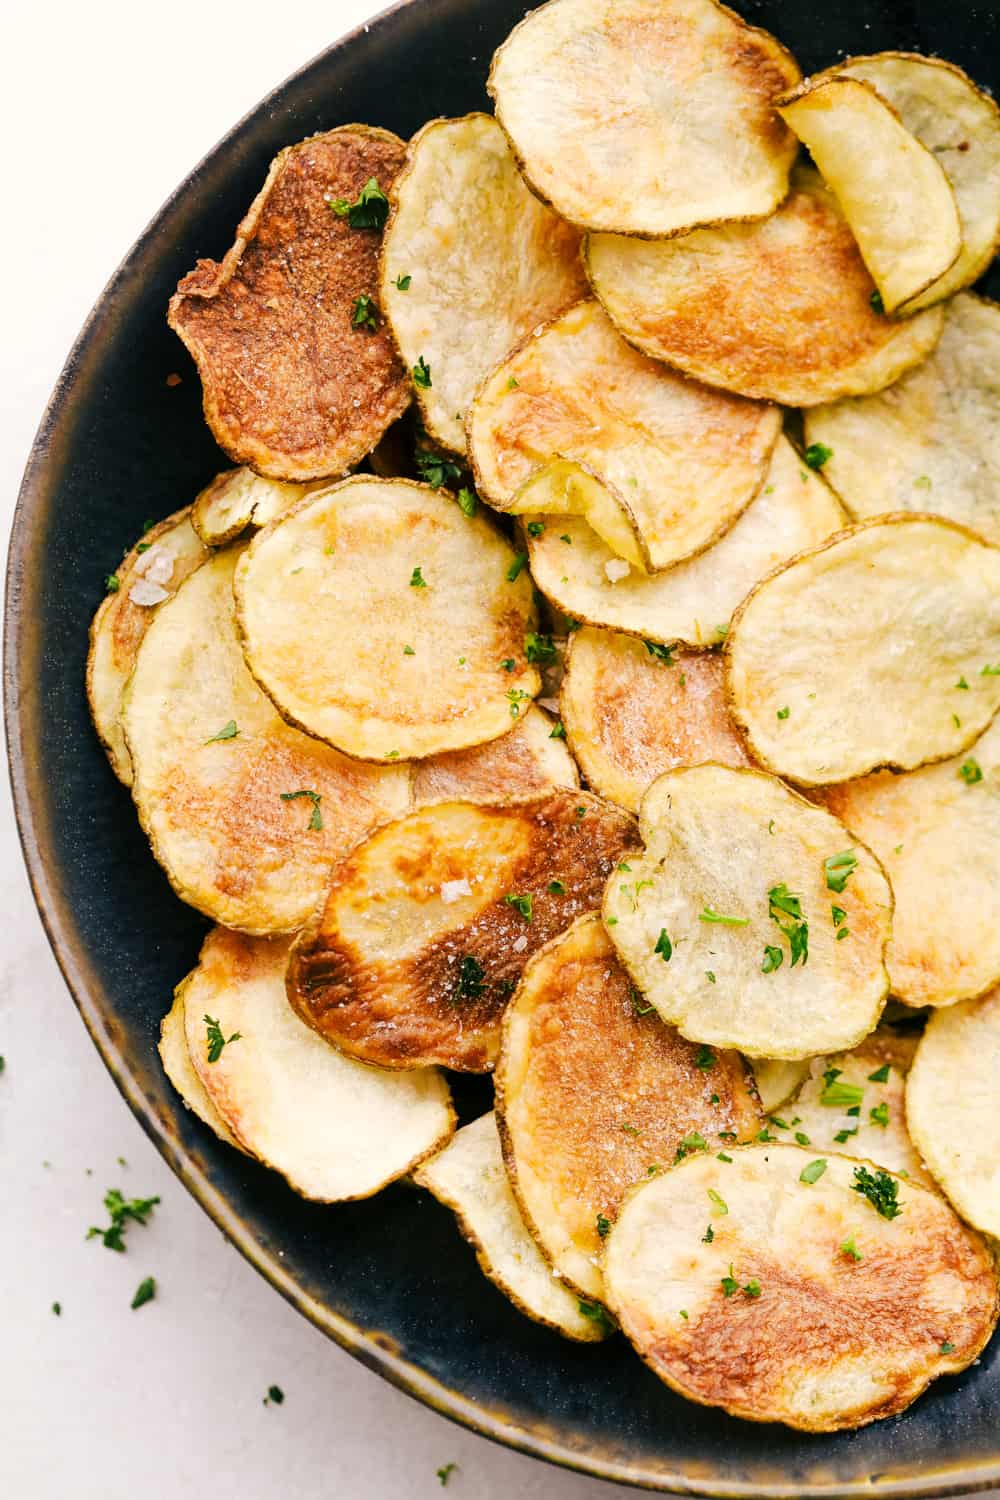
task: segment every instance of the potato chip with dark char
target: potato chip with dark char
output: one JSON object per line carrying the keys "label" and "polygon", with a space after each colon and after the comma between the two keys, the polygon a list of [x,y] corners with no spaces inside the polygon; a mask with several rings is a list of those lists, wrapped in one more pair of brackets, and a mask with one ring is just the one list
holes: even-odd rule
{"label": "potato chip with dark char", "polygon": [[530,956],[585,912],[596,908],[609,873],[637,846],[636,824],[628,814],[592,795],[572,789],[556,789],[532,798],[487,803],[441,802],[417,810],[375,832],[338,865],[325,905],[293,946],[288,973],[288,997],[300,1016],[345,1052],[384,1067],[413,1068],[438,1063],[464,1072],[490,1071],[497,1056],[502,1015]]}
{"label": "potato chip with dark char", "polygon": [[[375,304],[382,217],[378,211],[403,162],[406,144],[391,132],[364,125],[349,125],[312,137],[282,151],[272,163],[266,181],[237,230],[235,241],[220,263],[204,258],[180,283],[170,303],[168,321],[195,359],[202,380],[205,418],[217,441],[233,460],[275,479],[300,481],[342,475],[369,452],[410,402],[410,384]],[[379,190],[374,209],[364,214],[364,195],[373,180]]]}

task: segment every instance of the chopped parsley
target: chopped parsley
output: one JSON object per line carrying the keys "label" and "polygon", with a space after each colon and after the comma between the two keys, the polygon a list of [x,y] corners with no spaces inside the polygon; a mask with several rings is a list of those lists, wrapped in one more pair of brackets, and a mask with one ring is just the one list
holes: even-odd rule
{"label": "chopped parsley", "polygon": [[955,1346],[949,1341],[944,1341],[940,1346],[940,1352],[943,1354],[948,1354],[954,1352]]}
{"label": "chopped parsley", "polygon": [[158,1196],[142,1199],[126,1200],[118,1189],[111,1189],[106,1192],[103,1202],[111,1221],[107,1229],[90,1226],[86,1238],[100,1237],[105,1248],[121,1252],[125,1252],[124,1235],[130,1221],[145,1225],[153,1209],[161,1201]]}
{"label": "chopped parsley", "polygon": [[308,831],[322,831],[324,826],[321,808],[322,795],[311,789],[300,789],[292,792],[280,793],[281,801],[289,802],[304,798],[308,799],[313,806],[307,827]]}
{"label": "chopped parsley", "polygon": [[105,588],[108,593],[115,593],[119,591],[120,587],[120,580],[117,574],[113,573],[105,577]]}
{"label": "chopped parsley", "polygon": [[969,690],[969,685],[963,674],[956,684],[955,687],[960,690]]}
{"label": "chopped parsley", "polygon": [[805,1133],[801,1131],[795,1131],[795,1139],[796,1143],[802,1146],[807,1146],[811,1145],[811,1138]]}
{"label": "chopped parsley", "polygon": [[412,376],[415,386],[421,389],[428,389],[432,386],[431,370],[422,355],[418,359],[417,364],[412,367]]}
{"label": "chopped parsley", "polygon": [[513,390],[519,388],[519,382],[514,375],[509,375],[507,382],[507,390]]}
{"label": "chopped parsley", "polygon": [[622,1131],[628,1135],[635,1137],[638,1137],[642,1132],[640,1128],[629,1122],[624,1122],[621,1127]]}
{"label": "chopped parsley", "polygon": [[536,539],[545,533],[545,523],[542,521],[533,521],[527,523],[526,528],[527,534],[531,537]]}
{"label": "chopped parsley", "polygon": [[959,768],[958,774],[966,785],[973,785],[983,780],[982,769],[976,760],[972,757],[968,757]]}
{"label": "chopped parsley", "polygon": [[835,905],[831,905],[831,915],[834,928],[839,929],[846,920],[847,914],[845,910]]}
{"label": "chopped parsley", "polygon": [[527,553],[522,552],[517,554],[507,570],[506,576],[506,580],[511,583],[516,581],[528,560]]}
{"label": "chopped parsley", "polygon": [[[791,968],[800,962],[804,965],[808,962],[808,922],[802,915],[800,898],[791,893],[785,884],[781,883],[768,891],[769,914],[789,941]],[[789,923],[782,922],[781,915],[791,918]]]}
{"label": "chopped parsley", "polygon": [[855,1237],[853,1234],[840,1243],[839,1247],[840,1253],[856,1262],[860,1262],[863,1258],[862,1254],[857,1248],[855,1241]]}
{"label": "chopped parsley", "polygon": [[565,894],[565,885],[561,880],[555,879],[548,883],[547,889],[550,894],[559,895]]}
{"label": "chopped parsley", "polygon": [[738,927],[749,925],[749,918],[722,914],[717,912],[710,906],[705,906],[699,916],[699,920],[703,922]]}
{"label": "chopped parsley", "polygon": [[596,1324],[606,1333],[613,1333],[616,1329],[616,1325],[601,1303],[578,1299],[578,1310],[581,1315]]}
{"label": "chopped parsley", "polygon": [[827,889],[838,894],[843,893],[847,881],[856,869],[858,861],[852,848],[823,859],[823,865]]}
{"label": "chopped parsley", "polygon": [[766,974],[771,973],[778,969],[783,961],[783,952],[781,948],[771,945],[765,945],[761,971]]}
{"label": "chopped parsley", "polygon": [[820,471],[833,455],[833,450],[824,444],[820,443],[813,443],[807,447],[804,456],[807,467],[815,471]]}
{"label": "chopped parsley", "polygon": [[516,664],[515,659],[511,658],[506,658],[501,661],[500,665],[502,669],[511,674],[515,670]]}
{"label": "chopped parsley", "polygon": [[477,510],[478,502],[478,497],[474,489],[464,486],[458,489],[457,504],[464,515],[470,518],[474,516]]}
{"label": "chopped parsley", "polygon": [[827,1161],[823,1159],[816,1159],[803,1168],[800,1174],[800,1182],[809,1185],[815,1184],[823,1175],[827,1169]]}
{"label": "chopped parsley", "polygon": [[706,1229],[705,1233],[702,1237],[702,1242],[705,1243],[710,1244],[714,1241],[715,1233],[711,1224],[709,1224]]}
{"label": "chopped parsley", "polygon": [[481,997],[485,989],[485,970],[481,963],[472,955],[466,955],[462,959],[459,971],[457,993],[459,998],[474,999]]}
{"label": "chopped parsley", "polygon": [[704,1044],[702,1044],[695,1059],[695,1066],[699,1069],[706,1071],[712,1070],[715,1066],[716,1062],[716,1057],[711,1048]]}
{"label": "chopped parsley", "polygon": [[868,1081],[876,1083],[884,1083],[888,1082],[890,1075],[890,1064],[886,1063],[874,1072],[868,1075]]}
{"label": "chopped parsley", "polygon": [[372,229],[381,230],[384,226],[389,212],[389,202],[375,178],[371,176],[361,190],[357,198],[353,203],[344,198],[327,200],[329,206],[338,217],[347,219],[351,229]]}
{"label": "chopped parsley", "polygon": [[239,731],[235,720],[230,720],[216,733],[203,743],[210,744],[215,742],[231,740],[238,736]]}
{"label": "chopped parsley", "polygon": [[526,922],[530,923],[532,919],[532,897],[530,893],[523,894],[507,893],[504,898],[505,903],[515,908]]}
{"label": "chopped parsley", "polygon": [[424,588],[428,587],[426,580],[423,578],[421,566],[416,566],[412,571],[409,583],[410,587],[415,588]]}
{"label": "chopped parsley", "polygon": [[640,1003],[643,998],[638,990],[633,987],[630,992],[630,997],[632,1005],[636,1015],[643,1017],[653,1012],[655,1008],[652,1004],[644,1005]]}
{"label": "chopped parsley", "polygon": [[705,975],[709,982],[715,985],[717,981],[715,973],[712,971],[705,971]]}
{"label": "chopped parsley", "polygon": [[132,1310],[137,1309],[154,1299],[156,1292],[156,1283],[154,1277],[147,1277],[142,1280],[137,1288],[130,1305]]}
{"label": "chopped parsley", "polygon": [[549,739],[566,740],[566,731],[564,725],[560,719],[554,725],[549,735]]}
{"label": "chopped parsley", "polygon": [[689,1315],[688,1310],[683,1309],[679,1310],[679,1317],[685,1320],[689,1320]]}
{"label": "chopped parsley", "polygon": [[743,1287],[744,1294],[750,1299],[761,1297],[761,1287],[759,1281],[755,1278],[751,1278]]}
{"label": "chopped parsley", "polygon": [[985,664],[981,670],[980,676],[1000,676],[1000,664],[995,665]]}
{"label": "chopped parsley", "polygon": [[675,1163],[679,1162],[694,1151],[707,1149],[707,1143],[702,1135],[698,1132],[692,1132],[685,1136],[679,1145],[675,1154]]}
{"label": "chopped parsley", "polygon": [[214,1064],[219,1060],[225,1047],[241,1039],[241,1034],[237,1031],[227,1038],[224,1035],[217,1019],[212,1018],[206,1013],[203,1018],[206,1028],[208,1046],[207,1055],[207,1063]]}
{"label": "chopped parsley", "polygon": [[872,1204],[880,1216],[892,1220],[904,1211],[897,1201],[898,1184],[885,1170],[879,1169],[873,1174],[864,1165],[854,1168],[855,1181],[852,1185],[852,1189],[866,1197]]}
{"label": "chopped parsley", "polygon": [[864,1094],[863,1086],[841,1081],[837,1079],[830,1079],[826,1084],[820,1095],[820,1103],[825,1106],[841,1108],[859,1106]]}
{"label": "chopped parsley", "polygon": [[724,1296],[728,1298],[734,1295],[739,1289],[739,1283],[733,1274],[733,1266],[730,1262],[729,1270],[729,1274],[721,1279],[721,1284]]}
{"label": "chopped parsley", "polygon": [[[434,490],[455,482],[461,477],[461,469],[459,465],[444,456],[428,451],[417,453],[415,460],[416,466],[422,480],[430,485]],[[473,495],[473,511],[475,508],[475,499]]]}
{"label": "chopped parsley", "polygon": [[356,329],[366,328],[371,331],[376,331],[378,326],[378,309],[374,300],[370,295],[362,294],[355,299],[352,312],[351,326]]}
{"label": "chopped parsley", "polygon": [[644,644],[648,653],[664,665],[671,666],[675,665],[673,653],[677,646],[667,646],[648,640],[644,640]]}
{"label": "chopped parsley", "polygon": [[873,1124],[883,1127],[887,1127],[889,1123],[889,1106],[887,1102],[883,1101],[882,1103],[870,1109],[869,1114],[870,1119]]}
{"label": "chopped parsley", "polygon": [[391,283],[400,291],[408,291],[412,281],[412,276],[409,274],[401,274]]}
{"label": "chopped parsley", "polygon": [[512,689],[507,691],[506,696],[510,706],[510,716],[516,720],[520,715],[520,704],[526,700],[530,700],[530,695],[522,690]]}
{"label": "chopped parsley", "polygon": [[880,315],[884,315],[884,304],[882,296],[878,289],[872,291],[869,299],[870,305],[875,313]]}
{"label": "chopped parsley", "polygon": [[403,654],[409,656],[413,656],[416,654],[414,648],[409,645],[405,645],[403,649]]}
{"label": "chopped parsley", "polygon": [[778,720],[788,720],[790,713],[790,709],[787,705],[776,711],[776,716]]}
{"label": "chopped parsley", "polygon": [[268,1387],[267,1395],[264,1399],[263,1404],[266,1405],[272,1404],[279,1405],[283,1404],[285,1398],[283,1390],[278,1386],[273,1384]]}
{"label": "chopped parsley", "polygon": [[526,660],[531,663],[548,663],[555,659],[557,653],[551,635],[537,632],[530,632],[525,635],[524,648]]}
{"label": "chopped parsley", "polygon": [[600,1238],[606,1238],[611,1228],[611,1222],[603,1213],[598,1213],[596,1217],[596,1226],[597,1232]]}
{"label": "chopped parsley", "polygon": [[436,1476],[442,1486],[446,1486],[452,1473],[456,1470],[457,1466],[456,1462],[449,1462],[436,1470]]}
{"label": "chopped parsley", "polygon": [[721,1151],[717,1153],[717,1159],[725,1163],[731,1163],[734,1158]]}
{"label": "chopped parsley", "polygon": [[57,1316],[61,1316],[61,1303],[57,1301],[52,1303],[51,1308],[52,1313]]}
{"label": "chopped parsley", "polygon": [[664,962],[668,962],[672,956],[673,948],[671,941],[665,929],[661,929],[659,936],[653,950],[654,954],[661,956]]}
{"label": "chopped parsley", "polygon": [[707,1194],[713,1205],[713,1212],[719,1216],[723,1216],[728,1215],[728,1206],[720,1194],[714,1188],[708,1188]]}

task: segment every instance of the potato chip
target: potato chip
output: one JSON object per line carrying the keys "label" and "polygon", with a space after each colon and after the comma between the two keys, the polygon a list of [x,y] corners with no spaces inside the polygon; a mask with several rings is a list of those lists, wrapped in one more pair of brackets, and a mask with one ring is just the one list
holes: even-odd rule
{"label": "potato chip", "polygon": [[754,758],[777,774],[809,786],[846,781],[880,767],[905,770],[964,751],[989,724],[1000,703],[1000,623],[1000,549],[941,517],[895,515],[857,525],[775,571],[751,592],[734,617],[726,645],[729,700]]}
{"label": "potato chip", "polygon": [[962,1002],[932,1015],[917,1049],[907,1082],[906,1109],[910,1133],[930,1172],[959,1212],[970,1223],[996,1239],[1000,1234],[1000,1164],[997,1157],[995,1124],[1000,1096],[1000,990],[995,990],[980,999]]}
{"label": "potato chip", "polygon": [[351,760],[285,724],[245,668],[235,629],[232,580],[240,549],[219,552],[187,579],[167,609],[159,610],[143,641],[124,700],[123,725],[135,772],[133,791],[142,826],[178,895],[215,920],[257,934],[294,931],[308,918],[319,900],[334,862],[375,825],[404,811],[409,803],[409,772],[407,767],[378,767]]}
{"label": "potato chip", "polygon": [[781,1106],[780,1117],[768,1120],[769,1130],[780,1142],[808,1147],[814,1154],[825,1152],[849,1153],[925,1186],[934,1187],[908,1132],[905,1105],[905,1083],[918,1039],[914,1034],[897,1034],[885,1024],[849,1052],[812,1059],[807,1077],[793,1097]]}
{"label": "potato chip", "polygon": [[187,576],[209,555],[192,526],[188,507],[147,530],[108,579],[109,589],[91,623],[86,678],[87,693],[93,722],[116,776],[127,786],[132,785],[132,765],[121,727],[123,694],[145,632],[160,604],[170,598]]}
{"label": "potato chip", "polygon": [[[496,1076],[498,1122],[512,1184],[526,1221],[555,1270],[587,1296],[600,1300],[604,1293],[599,1254],[629,1186],[697,1149],[726,1149],[733,1139],[749,1140],[761,1127],[762,1115],[748,1070],[738,1054],[694,1045],[662,1022],[622,969],[597,914],[583,917],[529,963],[504,1019],[502,1048]],[[625,871],[612,879],[631,881]]]}
{"label": "potato chip", "polygon": [[753,1071],[762,1107],[769,1115],[792,1096],[809,1075],[810,1065],[808,1060],[794,1060],[759,1058],[753,1060]]}
{"label": "potato chip", "polygon": [[610,878],[602,910],[616,949],[639,989],[685,1037],[715,1046],[735,1046],[750,1056],[791,1059],[850,1048],[874,1029],[889,990],[884,955],[891,928],[892,892],[879,863],[838,820],[763,772],[706,765],[669,771],[654,782],[642,801],[639,826],[646,852],[629,858],[631,876]]}
{"label": "potato chip", "polygon": [[936,156],[953,188],[961,220],[962,246],[958,259],[942,277],[906,306],[907,313],[945,298],[973,283],[988,268],[1000,240],[1000,111],[990,95],[976,86],[961,69],[943,59],[898,52],[887,52],[868,57],[849,58],[836,66],[835,72],[871,83],[898,113],[907,129]]}
{"label": "potato chip", "polygon": [[313,137],[280,151],[222,262],[204,259],[181,282],[169,305],[168,322],[193,356],[202,381],[205,419],[217,442],[234,461],[275,479],[297,482],[343,474],[367,454],[410,402],[410,384],[377,308],[378,254],[389,190],[404,158],[405,144],[392,132],[351,124]]}
{"label": "potato chip", "polygon": [[650,236],[673,235],[697,223],[767,215],[783,200],[795,141],[772,109],[770,100],[799,80],[799,69],[790,54],[770,34],[747,25],[728,8],[703,0],[550,0],[519,24],[494,56],[488,87],[530,187],[568,220],[593,228]]}
{"label": "potato chip", "polygon": [[580,233],[539,202],[526,188],[503,132],[493,117],[476,112],[459,119],[431,120],[410,142],[405,165],[393,188],[393,212],[386,231],[381,262],[380,301],[406,366],[428,368],[429,384],[416,383],[415,391],[429,435],[449,449],[465,452],[464,416],[482,379],[532,327],[556,314],[584,293],[586,282],[579,255]]}
{"label": "potato chip", "polygon": [[572,636],[567,667],[561,688],[560,707],[568,742],[593,790],[635,812],[645,791],[660,774],[675,767],[712,761],[737,767],[750,764],[733,725],[725,698],[721,655],[707,651],[689,651],[675,656],[672,650],[633,637],[586,626]]}
{"label": "potato chip", "polygon": [[407,1068],[439,1063],[465,1072],[491,1070],[498,1052],[501,1017],[530,956],[583,913],[598,906],[607,876],[637,844],[635,821],[622,811],[583,791],[554,789],[533,798],[497,803],[437,802],[383,828],[359,846],[337,868],[325,904],[293,948],[288,977],[289,997],[301,1016],[347,1053],[382,1066]]}
{"label": "potato chip", "polygon": [[938,159],[909,130],[889,103],[870,84],[855,77],[828,75],[808,80],[776,103],[778,112],[803,142],[836,197],[879,291],[885,313],[892,313],[938,281],[958,258],[962,243],[958,209],[951,185]]}
{"label": "potato chip", "polygon": [[185,1032],[184,988],[184,983],[176,990],[172,1008],[162,1020],[158,1050],[165,1073],[185,1105],[223,1141],[241,1151],[245,1149],[231,1132],[206,1091],[191,1060]]}
{"label": "potato chip", "polygon": [[[778,410],[700,386],[640,354],[622,339],[597,302],[584,300],[529,337],[490,374],[477,396],[468,421],[469,446],[479,492],[500,510],[525,508],[511,503],[520,487],[544,464],[557,457],[575,461],[600,480],[634,519],[650,569],[663,569],[702,550],[727,531],[760,488],[782,423]],[[553,513],[562,514],[571,508],[552,497]]]}
{"label": "potato chip", "polygon": [[633,571],[602,542],[585,522],[572,516],[527,539],[532,573],[538,587],[567,616],[667,644],[682,642],[696,647],[717,644],[724,638],[734,610],[753,585],[777,565],[822,540],[843,525],[843,509],[820,477],[804,466],[789,442],[782,437],[776,446],[763,489],[728,533],[709,550],[660,574],[647,576]]}
{"label": "potato chip", "polygon": [[[965,1369],[983,1349],[997,1320],[997,1285],[993,1254],[980,1237],[965,1227],[937,1194],[841,1155],[822,1156],[793,1146],[755,1145],[733,1151],[731,1164],[702,1153],[641,1187],[628,1200],[608,1241],[604,1273],[612,1307],[629,1339],[658,1376],[686,1398],[756,1422],[778,1421],[810,1433],[853,1428],[904,1410],[935,1377]],[[711,1220],[715,1237],[706,1244],[704,1227],[719,1199],[727,1211]]]}
{"label": "potato chip", "polygon": [[220,472],[198,495],[191,509],[191,523],[201,540],[208,546],[217,547],[234,540],[251,528],[260,529],[288,509],[319,484],[294,484],[263,478],[247,467]]}
{"label": "potato chip", "polygon": [[554,734],[556,725],[543,710],[531,706],[509,733],[484,745],[465,750],[449,752],[413,763],[412,797],[415,805],[441,799],[490,800],[500,793],[509,797],[530,796],[553,786],[575,787],[579,785],[579,775],[564,740]]}
{"label": "potato chip", "polygon": [[240,628],[249,669],[288,721],[354,756],[384,762],[425,756],[490,741],[510,730],[541,686],[538,671],[525,657],[535,622],[531,580],[512,548],[482,511],[467,517],[447,492],[411,482],[358,476],[309,498],[255,538],[240,565],[235,583]]}
{"label": "potato chip", "polygon": [[892,993],[910,1006],[940,1006],[975,997],[1000,982],[1000,721],[995,720],[967,754],[899,775],[884,771],[820,792],[821,802],[878,855],[892,882],[895,899],[893,934],[887,957]]}
{"label": "potato chip", "polygon": [[540,503],[545,506],[545,520],[533,520],[531,535],[541,535],[547,524],[559,528],[559,517],[578,516],[612,552],[643,573],[652,570],[647,541],[633,511],[624,497],[582,465],[566,459],[553,459],[536,470],[504,505],[506,513],[522,516],[537,516]]}
{"label": "potato chip", "polygon": [[441,1148],[455,1130],[455,1116],[446,1082],[434,1068],[403,1075],[367,1067],[339,1054],[297,1018],[287,1002],[284,983],[289,941],[256,939],[216,927],[206,938],[197,966],[183,986],[185,1031],[191,1061],[216,1110],[244,1148],[286,1177],[291,1187],[304,1197],[329,1203],[369,1197]]}
{"label": "potato chip", "polygon": [[973,528],[991,542],[1000,542],[1000,463],[992,431],[1000,420],[1000,307],[973,294],[960,294],[947,304],[942,338],[928,359],[885,392],[810,409],[805,418],[806,441],[830,450],[822,472],[855,518],[862,519],[898,510],[936,513]]}
{"label": "potato chip", "polygon": [[940,308],[902,322],[885,318],[872,305],[873,282],[835,198],[813,170],[797,169],[790,195],[774,214],[758,223],[705,228],[675,240],[646,242],[621,236],[590,235],[583,251],[593,289],[622,333],[641,350],[710,385],[792,406],[808,406],[883,389],[928,355],[939,337],[943,315]]}
{"label": "potato chip", "polygon": [[460,1129],[442,1151],[422,1164],[414,1174],[414,1180],[455,1212],[461,1231],[474,1248],[483,1273],[526,1315],[579,1342],[600,1341],[611,1329],[610,1321],[582,1313],[578,1296],[556,1279],[528,1231],[510,1187],[494,1116],[492,1111]]}

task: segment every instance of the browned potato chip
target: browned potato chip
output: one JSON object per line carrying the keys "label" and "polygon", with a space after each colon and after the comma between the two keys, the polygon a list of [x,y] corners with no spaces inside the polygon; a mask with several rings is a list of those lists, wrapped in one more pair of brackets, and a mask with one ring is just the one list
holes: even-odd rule
{"label": "browned potato chip", "polygon": [[871,305],[874,284],[834,197],[813,170],[798,169],[788,198],[772,216],[758,223],[705,228],[675,240],[647,242],[613,235],[590,235],[585,244],[585,257],[593,289],[622,333],[641,350],[710,385],[792,406],[804,406],[884,389],[928,354],[940,335],[943,314],[939,308],[899,323],[878,314]]}
{"label": "browned potato chip", "polygon": [[369,452],[410,401],[410,386],[390,337],[370,299],[377,295],[379,247],[388,191],[402,163],[405,144],[391,132],[353,124],[314,136],[281,152],[272,163],[266,181],[237,230],[235,242],[222,261],[202,260],[180,283],[170,303],[168,321],[195,359],[203,385],[205,418],[216,440],[232,459],[272,478],[300,481],[343,474]]}
{"label": "browned potato chip", "polygon": [[479,490],[497,509],[524,509],[514,498],[533,474],[555,457],[573,460],[599,479],[632,515],[649,570],[663,569],[706,548],[732,525],[760,488],[782,423],[778,410],[701,386],[644,357],[623,340],[596,301],[581,302],[524,340],[488,377],[477,395],[468,422],[469,447]]}
{"label": "browned potato chip", "polygon": [[560,707],[569,744],[593,790],[635,812],[644,793],[654,779],[674,767],[711,761],[735,767],[750,764],[725,700],[722,657],[715,651],[675,651],[631,636],[586,626],[573,635],[561,690]]}
{"label": "browned potato chip", "polygon": [[[747,1140],[757,1133],[764,1119],[745,1065],[736,1052],[718,1052],[684,1040],[674,1028],[664,1024],[635,988],[619,961],[597,914],[583,917],[530,961],[504,1019],[502,1048],[496,1075],[498,1123],[512,1185],[527,1223],[556,1271],[590,1297],[604,1296],[599,1254],[628,1187],[697,1149],[725,1149],[733,1139]],[[706,1205],[706,1222],[712,1222],[711,1205]]]}
{"label": "browned potato chip", "polygon": [[335,872],[326,903],[293,947],[288,977],[289,998],[301,1016],[341,1049],[369,1062],[399,1069],[435,1063],[472,1072],[491,1070],[498,1050],[501,1017],[526,962],[542,945],[599,902],[606,877],[637,843],[635,820],[601,799],[577,790],[554,790],[532,799],[485,805],[460,801],[431,804],[378,831],[349,855]]}
{"label": "browned potato chip", "polygon": [[588,227],[649,236],[673,235],[695,224],[767,214],[781,201],[796,148],[771,106],[771,100],[798,80],[800,71],[791,55],[769,33],[749,26],[727,7],[701,0],[552,0],[519,24],[494,56],[488,87],[530,186],[566,218]]}
{"label": "browned potato chip", "polygon": [[522,797],[541,792],[552,786],[576,787],[580,782],[577,769],[563,739],[554,733],[556,725],[543,710],[532,706],[511,731],[497,739],[469,749],[448,752],[413,763],[412,795],[415,805],[441,799],[489,800],[499,795]]}

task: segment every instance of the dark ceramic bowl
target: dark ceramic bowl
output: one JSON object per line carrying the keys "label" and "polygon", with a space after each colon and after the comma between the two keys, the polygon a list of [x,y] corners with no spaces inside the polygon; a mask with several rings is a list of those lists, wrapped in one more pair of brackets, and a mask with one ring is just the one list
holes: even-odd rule
{"label": "dark ceramic bowl", "polygon": [[[658,1490],[718,1496],[941,1495],[1000,1484],[1000,1384],[996,1342],[965,1376],[941,1380],[905,1415],[849,1435],[811,1436],[741,1422],[680,1400],[654,1378],[619,1338],[599,1349],[567,1343],[522,1316],[481,1275],[449,1212],[422,1193],[398,1186],[365,1203],[327,1209],[298,1199],[278,1177],[223,1146],[178,1101],[161,1072],[154,1043],[175,982],[192,966],[206,924],[174,898],[139,829],[128,792],[114,780],[91,729],[83,691],[87,628],[106,574],[146,517],[165,515],[184,503],[225,463],[201,418],[199,385],[185,352],[164,322],[168,295],[199,255],[221,256],[279,147],[340,123],[364,119],[408,136],[429,117],[487,107],[484,84],[492,51],[524,12],[524,0],[410,0],[331,48],[256,108],[183,183],[127,257],[100,299],[70,356],[41,426],[23,483],[11,546],[6,612],[6,709],[15,802],[30,877],[47,932],[74,998],[111,1073],[148,1134],[209,1214],[284,1296],[359,1359],[432,1407],[501,1442],[589,1473]],[[775,31],[809,71],[828,66],[843,53],[898,48],[941,53],[965,67],[982,84],[1000,87],[1000,17],[986,0],[744,0],[746,17]],[[475,1113],[486,1105],[473,1088],[464,1101]],[[172,389],[164,381],[174,370],[185,378]]]}

